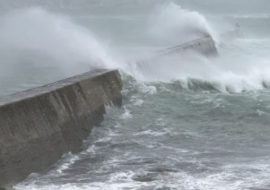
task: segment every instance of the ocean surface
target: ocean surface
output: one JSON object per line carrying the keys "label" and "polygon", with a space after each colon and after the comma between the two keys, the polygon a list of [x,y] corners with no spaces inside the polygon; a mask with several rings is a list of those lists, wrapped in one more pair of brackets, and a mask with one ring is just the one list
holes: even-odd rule
{"label": "ocean surface", "polygon": [[[83,151],[77,154],[66,153],[61,160],[46,171],[32,174],[24,181],[15,186],[15,190],[270,190],[270,6],[269,0],[113,0],[0,0],[0,97],[19,91],[38,86],[97,68],[120,69],[123,82],[123,108],[107,107],[107,113],[101,125],[96,127],[83,144]],[[166,48],[203,37],[206,33],[213,38],[218,49],[218,56],[210,57],[193,51],[156,56]]]}

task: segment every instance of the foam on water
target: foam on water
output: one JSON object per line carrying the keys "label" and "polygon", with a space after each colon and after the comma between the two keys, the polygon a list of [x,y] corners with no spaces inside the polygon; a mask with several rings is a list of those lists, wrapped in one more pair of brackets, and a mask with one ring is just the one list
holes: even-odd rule
{"label": "foam on water", "polygon": [[[250,163],[246,165],[227,165],[219,172],[204,174],[190,174],[186,172],[165,172],[158,174],[148,173],[136,171],[136,173],[132,171],[114,173],[114,174],[110,176],[108,180],[103,182],[81,183],[73,183],[58,185],[49,184],[43,185],[32,183],[24,185],[22,184],[16,187],[17,190],[26,190],[47,189],[54,190],[58,189],[63,190],[75,189],[82,190],[86,189],[105,190],[109,190],[113,189],[118,190],[131,189],[135,190],[146,189],[160,189],[177,190],[179,189],[196,190],[234,190],[257,189],[253,187],[269,188],[264,182],[267,181],[270,174],[270,169],[269,164],[257,163]],[[140,181],[136,181],[140,177],[144,177],[146,181],[144,182]],[[206,167],[195,162],[197,167]],[[150,178],[154,178],[151,181]]]}
{"label": "foam on water", "polygon": [[[137,60],[129,61],[122,69],[127,73],[131,74],[138,80],[151,82],[156,81],[168,81],[179,80],[187,84],[194,79],[211,84],[218,90],[225,92],[240,92],[248,90],[260,90],[265,88],[270,81],[269,74],[270,70],[269,65],[269,56],[266,49],[269,48],[269,40],[254,41],[244,38],[238,39],[234,41],[228,41],[227,37],[224,41],[221,36],[219,37],[210,23],[202,14],[184,9],[174,3],[170,3],[158,7],[149,17],[149,22],[147,30],[149,38],[154,38],[162,44],[168,46],[192,39],[196,39],[208,34],[214,38],[219,50],[219,56],[215,58],[210,58],[192,52],[178,55],[174,54],[160,56],[156,56],[149,50],[149,56],[137,62]],[[148,51],[145,49],[144,54]],[[228,31],[232,29],[229,27]]]}
{"label": "foam on water", "polygon": [[130,112],[127,108],[124,108],[125,111],[124,112],[120,117],[120,119],[128,119],[132,118],[132,114]]}
{"label": "foam on water", "polygon": [[140,80],[149,81],[165,81],[180,80],[187,84],[192,79],[196,79],[202,81],[207,81],[215,86],[221,91],[241,92],[247,90],[258,90],[263,89],[269,84],[270,80],[269,76],[270,72],[269,63],[270,57],[266,55],[266,51],[264,43],[248,44],[250,46],[257,46],[258,48],[262,48],[261,52],[255,52],[259,49],[253,50],[253,47],[249,49],[242,46],[241,41],[237,41],[238,45],[234,46],[229,45],[230,50],[226,49],[226,45],[221,48],[219,58],[209,59],[199,55],[194,54],[188,55],[169,55],[171,56],[146,61],[133,71],[134,75]]}
{"label": "foam on water", "polygon": [[[228,44],[220,39],[208,20],[201,14],[197,12],[187,10],[174,3],[169,3],[157,7],[147,16],[148,24],[148,28],[142,28],[142,33],[158,42],[162,44],[161,48],[165,45],[169,46],[178,44],[185,41],[202,37],[207,34],[213,37],[219,47],[219,56],[213,59],[194,53],[190,53],[159,56],[151,51],[143,50],[152,58],[138,57],[138,55],[127,61],[121,58],[121,53],[125,57],[126,52],[118,52],[117,57],[111,52],[115,51],[108,51],[108,46],[89,30],[72,22],[71,19],[64,16],[48,12],[40,8],[32,8],[21,10],[12,11],[5,15],[0,20],[0,56],[3,61],[1,63],[1,86],[4,86],[5,81],[13,81],[12,85],[19,83],[21,87],[26,87],[38,81],[46,81],[45,77],[42,73],[48,70],[51,74],[51,81],[63,77],[86,71],[97,67],[116,68],[120,69],[126,73],[130,74],[138,80],[145,81],[165,81],[180,80],[186,84],[192,79],[209,82],[221,91],[241,92],[247,90],[259,90],[264,88],[270,83],[269,74],[270,70],[269,66],[269,57],[266,53],[265,48],[265,41],[253,43],[241,43],[241,41],[231,42]],[[23,73],[30,70],[33,72],[30,78]],[[254,45],[256,45],[256,50],[254,50]],[[143,60],[138,62],[138,59]]]}
{"label": "foam on water", "polygon": [[[138,190],[147,189],[155,189],[176,190],[181,189],[188,190],[192,189],[197,190],[241,190],[261,188],[267,188],[270,171],[269,156],[259,156],[255,146],[265,150],[269,148],[269,140],[263,140],[265,147],[259,142],[252,140],[257,136],[263,139],[262,135],[268,137],[268,126],[263,133],[261,127],[254,128],[253,126],[236,129],[239,127],[237,118],[247,116],[242,122],[251,117],[257,120],[262,117],[257,115],[253,117],[248,111],[257,111],[252,109],[261,98],[257,95],[251,96],[216,94],[185,93],[174,88],[168,91],[161,90],[157,83],[157,91],[154,95],[141,91],[135,93],[125,101],[125,108],[121,109],[112,107],[108,107],[108,113],[102,126],[95,128],[85,144],[86,149],[75,156],[68,155],[63,158],[52,171],[39,175],[30,176],[27,180],[17,185],[14,189],[21,190],[28,190],[44,189],[59,190],[79,189],[77,190],[92,189],[98,190],[115,189],[119,190],[130,189]],[[229,118],[210,116],[214,119],[206,122],[203,118],[208,111],[214,111],[217,115],[219,111],[223,111],[220,116],[224,114],[227,108],[234,110],[235,114]],[[138,98],[143,97],[145,102],[141,107],[133,106],[133,96]],[[242,112],[239,106],[239,99],[253,102]],[[131,119],[118,119],[126,114],[127,110],[135,113]],[[185,106],[178,102],[189,105],[193,110],[185,111]],[[152,103],[164,104],[164,100],[167,107],[157,107]],[[224,126],[220,124],[228,120],[234,124]],[[258,120],[258,125],[264,124]],[[248,150],[242,147],[249,146]],[[61,172],[55,175],[60,168]],[[247,105],[245,101],[242,106]],[[262,107],[265,112],[270,113]],[[205,112],[200,112],[201,108]],[[209,116],[204,119],[209,120]],[[191,123],[188,127],[186,123]],[[170,114],[166,115],[169,110]],[[248,136],[243,134],[253,135]]]}
{"label": "foam on water", "polygon": [[[84,142],[83,151],[75,155],[67,153],[50,171],[36,175],[30,175],[28,179],[14,187],[18,190],[57,190],[68,189],[81,190],[85,189],[102,190],[110,189],[159,190],[241,190],[261,188],[269,189],[270,166],[269,161],[269,115],[270,111],[268,90],[270,83],[269,53],[270,41],[267,37],[247,38],[245,34],[238,39],[228,41],[217,35],[216,26],[206,15],[179,5],[174,2],[166,1],[140,15],[115,15],[97,16],[90,14],[82,17],[97,20],[106,26],[106,30],[111,30],[116,22],[129,23],[132,28],[119,24],[119,28],[125,31],[119,35],[125,35],[132,40],[135,34],[130,31],[137,28],[139,32],[135,47],[131,47],[132,52],[127,51],[130,44],[121,48],[114,44],[109,46],[91,30],[92,22],[86,28],[75,23],[70,18],[39,8],[33,8],[13,11],[0,18],[0,37],[0,55],[6,59],[6,65],[2,63],[4,69],[12,71],[14,76],[29,65],[37,64],[37,71],[43,72],[45,67],[60,73],[73,74],[98,67],[117,68],[121,70],[124,85],[123,94],[124,105],[122,109],[106,106],[107,113],[101,126],[94,128],[88,139]],[[156,56],[163,48],[201,37],[207,34],[213,37],[219,50],[219,56],[212,58],[193,52]],[[131,1],[126,1],[128,5],[123,7],[132,7]],[[137,1],[142,7],[146,0]],[[111,6],[116,10],[122,4]],[[138,42],[140,37],[147,40]],[[236,23],[229,23],[230,27]]]}

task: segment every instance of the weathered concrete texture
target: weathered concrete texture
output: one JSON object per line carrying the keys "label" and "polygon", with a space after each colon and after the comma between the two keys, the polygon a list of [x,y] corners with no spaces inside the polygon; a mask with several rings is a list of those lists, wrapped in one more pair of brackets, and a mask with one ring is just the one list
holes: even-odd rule
{"label": "weathered concrete texture", "polygon": [[41,87],[22,92],[0,99],[0,186],[4,186],[8,184],[12,184],[24,179],[31,173],[40,171],[48,167],[54,163],[66,152],[70,151],[75,152],[79,151],[83,140],[88,136],[93,126],[98,124],[102,121],[105,110],[105,105],[110,104],[121,105],[122,99],[121,93],[122,85],[118,71],[97,70]]}

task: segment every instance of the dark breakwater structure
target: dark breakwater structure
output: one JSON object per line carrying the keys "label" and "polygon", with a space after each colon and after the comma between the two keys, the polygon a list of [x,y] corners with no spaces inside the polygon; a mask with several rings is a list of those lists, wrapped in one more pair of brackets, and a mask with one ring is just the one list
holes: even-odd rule
{"label": "dark breakwater structure", "polygon": [[94,126],[99,124],[103,119],[103,115],[105,112],[105,105],[112,104],[120,106],[122,102],[122,96],[121,94],[122,84],[119,72],[115,70],[110,71],[106,70],[97,70],[86,73],[60,81],[47,85],[8,96],[0,99],[0,186],[4,187],[11,185],[24,179],[33,172],[38,172],[47,168],[61,158],[62,155],[67,152],[76,152],[80,151],[83,139],[87,137]]}

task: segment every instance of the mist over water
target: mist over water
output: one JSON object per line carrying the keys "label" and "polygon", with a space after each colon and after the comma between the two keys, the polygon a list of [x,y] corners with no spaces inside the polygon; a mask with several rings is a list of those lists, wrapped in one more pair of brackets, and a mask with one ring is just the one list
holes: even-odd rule
{"label": "mist over water", "polygon": [[[154,3],[147,13],[143,11],[142,15],[133,14],[117,15],[87,14],[83,11],[78,17],[78,12],[72,14],[63,13],[50,10],[46,7],[27,7],[12,9],[4,12],[1,19],[1,33],[0,37],[1,43],[1,55],[2,60],[1,67],[2,88],[8,92],[14,89],[20,90],[27,86],[40,85],[72,75],[90,70],[97,67],[117,68],[141,81],[162,81],[181,80],[185,83],[191,79],[206,81],[214,84],[221,91],[228,90],[238,92],[245,90],[262,89],[267,86],[269,81],[268,57],[266,49],[270,43],[267,38],[262,40],[242,37],[238,39],[228,40],[219,36],[226,32],[231,31],[239,21],[239,16],[233,21],[224,19],[224,15],[211,20],[213,13],[211,13],[210,19],[197,11],[182,7],[180,3],[165,1],[161,3]],[[214,39],[219,50],[219,58],[211,59],[193,52],[182,55],[157,56],[159,51],[165,48],[200,38],[208,34]],[[224,26],[213,26],[218,19],[223,19]],[[77,10],[86,2],[77,3]],[[106,1],[102,5],[92,3],[98,7],[106,6]],[[29,69],[32,77],[25,76]],[[116,10],[125,5],[120,3]],[[255,13],[251,13],[251,21]],[[56,5],[66,5],[60,2]],[[130,31],[125,30],[131,26]],[[140,6],[145,5],[141,1]],[[246,14],[243,18],[249,18]],[[248,51],[253,51],[251,55]]]}
{"label": "mist over water", "polygon": [[214,32],[210,25],[204,16],[195,11],[187,10],[176,4],[171,2],[167,4],[163,4],[156,8],[156,10],[152,12],[151,16],[148,22],[149,22],[149,37],[155,37],[156,41],[160,41],[164,40],[165,41],[173,44],[177,43],[181,43],[200,38],[208,34],[214,35]]}
{"label": "mist over water", "polygon": [[97,37],[84,27],[76,24],[67,17],[59,14],[49,12],[42,8],[34,7],[32,8],[18,9],[10,11],[2,16],[0,20],[0,54],[1,62],[0,66],[1,80],[0,84],[2,91],[16,89],[15,91],[21,90],[26,86],[36,86],[62,79],[66,77],[88,71],[92,69],[100,67],[105,68],[108,66],[113,67],[113,61],[107,53],[106,48],[102,46]]}
{"label": "mist over water", "polygon": [[[14,187],[19,190],[54,189],[91,189],[103,190],[107,189],[164,190],[224,190],[248,190],[269,189],[270,165],[269,159],[270,135],[270,101],[269,91],[270,81],[270,57],[269,53],[270,43],[270,2],[266,0],[237,1],[209,0],[116,0],[62,0],[40,1],[42,0],[6,1],[1,0],[0,5],[1,9],[0,22],[0,96],[38,86],[97,68],[120,69],[123,80],[124,105],[121,109],[108,107],[104,122],[92,132],[83,145],[83,151],[77,154],[68,153],[57,163],[46,171],[31,175],[23,182]],[[213,37],[219,56],[211,57],[192,51],[159,55],[166,48],[207,36]]]}

